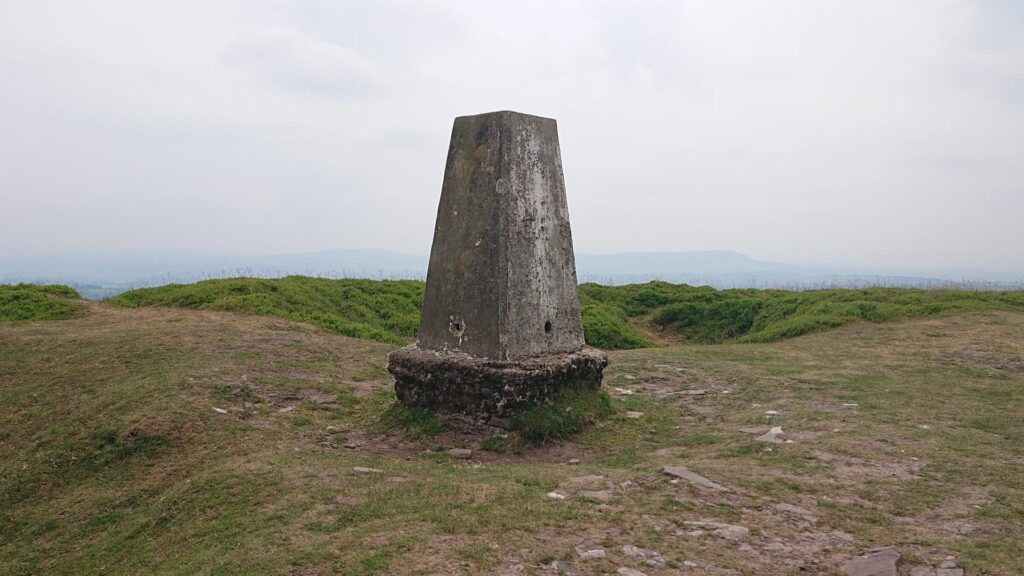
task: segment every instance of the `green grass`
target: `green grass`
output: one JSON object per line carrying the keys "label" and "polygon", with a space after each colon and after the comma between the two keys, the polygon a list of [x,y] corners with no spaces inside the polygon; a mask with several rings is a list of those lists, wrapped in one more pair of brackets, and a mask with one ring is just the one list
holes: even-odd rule
{"label": "green grass", "polygon": [[[896,546],[908,565],[953,554],[969,574],[1017,575],[1024,552],[1024,350],[1024,313],[981,311],[913,322],[861,322],[827,333],[767,344],[678,345],[612,352],[604,389],[636,388],[634,395],[568,397],[528,417],[533,438],[549,444],[533,448],[515,436],[469,439],[454,427],[445,431],[429,413],[394,408],[393,380],[370,369],[384,365],[391,345],[336,336],[273,318],[164,308],[141,311],[99,303],[67,322],[0,322],[0,574],[352,574],[409,576],[501,573],[513,556],[529,569],[559,559],[589,573],[613,573],[622,565],[653,572],[620,550],[624,543],[659,551],[670,564],[658,573],[684,572],[686,559],[740,572],[839,574],[845,559],[871,547]],[[721,538],[678,536],[669,527],[696,519],[749,526],[755,551],[780,538],[792,550],[752,554]],[[732,490],[704,491],[661,474],[663,466],[684,466]],[[795,443],[766,446],[742,428],[781,424]],[[582,563],[572,548],[587,539],[607,546],[608,559]],[[811,523],[775,511],[778,501],[806,507],[817,516]],[[608,504],[587,502],[582,490],[610,490]],[[471,461],[451,458],[444,449],[476,446]],[[673,395],[673,391],[707,389],[704,395]],[[355,466],[381,469],[381,473],[356,473]],[[571,479],[597,476],[592,486]],[[768,422],[766,409],[781,413]]]}
{"label": "green grass", "polygon": [[0,285],[0,321],[51,320],[58,320],[70,318],[80,315],[82,311],[81,307],[72,301],[80,298],[79,294],[72,288],[62,285],[45,285],[19,284],[17,285]]}
{"label": "green grass", "polygon": [[550,403],[532,407],[515,416],[513,424],[518,436],[528,444],[539,445],[569,438],[588,429],[596,423],[610,416],[614,411],[611,400],[607,394],[602,391],[578,388],[565,390]]}
{"label": "green grass", "polygon": [[236,278],[204,281],[186,285],[177,284],[133,290],[114,297],[111,301],[122,306],[131,307],[158,305],[208,310],[220,310],[260,315],[271,315],[313,324],[331,333],[399,345],[405,344],[415,337],[418,325],[424,283],[415,281],[378,281],[351,279],[333,280],[296,276],[277,279]]}
{"label": "green grass", "polygon": [[410,407],[397,402],[394,402],[381,417],[379,421],[382,431],[401,431],[416,439],[434,437],[444,431],[445,427],[442,421],[431,411],[421,407]]}
{"label": "green grass", "polygon": [[[580,285],[581,312],[586,340],[590,345],[609,350],[654,347],[653,335],[660,334],[669,339],[703,343],[776,341],[862,321],[878,323],[980,310],[1024,311],[1024,291],[998,292],[886,288],[797,291],[742,289],[720,290],[659,282],[622,286]],[[422,281],[334,280],[292,276],[279,279],[237,278],[133,290],[110,299],[114,303],[129,307],[157,305],[275,316],[311,323],[327,332],[399,345],[411,342],[417,333],[423,290]]]}
{"label": "green grass", "polygon": [[[659,282],[613,287],[585,283],[579,288],[584,306],[602,306],[607,310],[614,310],[633,323],[698,343],[715,343],[733,340],[741,342],[772,342],[861,321],[876,323],[944,315],[980,310],[1001,310],[1024,311],[1024,291],[1004,292],[894,288],[838,289],[799,291],[745,289],[718,290],[708,287],[696,287]],[[640,346],[615,346],[625,348]]]}

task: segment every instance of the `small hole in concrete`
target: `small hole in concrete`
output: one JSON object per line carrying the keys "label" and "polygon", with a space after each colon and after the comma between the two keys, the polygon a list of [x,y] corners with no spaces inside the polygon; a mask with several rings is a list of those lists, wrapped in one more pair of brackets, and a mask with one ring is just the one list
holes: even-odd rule
{"label": "small hole in concrete", "polygon": [[546,321],[548,322],[545,322],[544,329],[545,333],[550,333],[552,329],[552,325],[550,321]]}

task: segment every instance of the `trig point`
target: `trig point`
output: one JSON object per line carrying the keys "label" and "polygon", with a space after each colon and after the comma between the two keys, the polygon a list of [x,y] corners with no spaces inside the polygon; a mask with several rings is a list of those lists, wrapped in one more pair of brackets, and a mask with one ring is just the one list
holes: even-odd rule
{"label": "trig point", "polygon": [[607,357],[603,352],[584,346],[575,265],[556,124],[555,120],[504,111],[456,118],[452,132],[433,241],[417,343],[390,353],[388,369],[396,377],[396,396],[403,403],[486,418],[507,416],[521,408],[545,401],[565,387],[599,388]]}

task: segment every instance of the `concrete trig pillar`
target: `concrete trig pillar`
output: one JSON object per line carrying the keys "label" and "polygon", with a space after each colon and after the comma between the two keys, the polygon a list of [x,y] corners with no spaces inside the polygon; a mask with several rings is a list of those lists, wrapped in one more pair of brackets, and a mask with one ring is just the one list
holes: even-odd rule
{"label": "concrete trig pillar", "polygon": [[480,415],[504,416],[520,408],[546,400],[566,386],[598,387],[607,359],[602,352],[585,347],[580,314],[575,265],[557,132],[555,120],[507,111],[455,118],[431,251],[417,344],[391,353],[388,368],[396,378],[396,396],[405,403]]}

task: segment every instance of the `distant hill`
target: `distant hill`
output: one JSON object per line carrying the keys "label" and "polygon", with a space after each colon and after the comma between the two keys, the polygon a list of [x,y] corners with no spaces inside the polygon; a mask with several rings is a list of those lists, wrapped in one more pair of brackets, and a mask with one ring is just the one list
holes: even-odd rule
{"label": "distant hill", "polygon": [[[58,283],[72,285],[87,298],[107,297],[135,288],[239,276],[268,278],[295,275],[331,278],[404,279],[425,279],[428,256],[376,249],[345,249],[291,254],[247,255],[218,254],[190,251],[147,251],[91,252],[39,257],[0,257],[0,283]],[[693,251],[689,252],[632,252],[606,255],[576,254],[579,281],[614,285],[642,283],[654,280],[727,288],[776,288],[799,289],[833,287],[896,286],[905,287],[962,287],[992,289],[1006,289],[1024,287],[1024,272],[1015,273],[979,270],[907,268],[860,268],[829,266],[803,266],[763,261],[733,251]]]}

